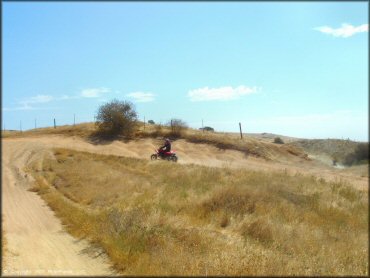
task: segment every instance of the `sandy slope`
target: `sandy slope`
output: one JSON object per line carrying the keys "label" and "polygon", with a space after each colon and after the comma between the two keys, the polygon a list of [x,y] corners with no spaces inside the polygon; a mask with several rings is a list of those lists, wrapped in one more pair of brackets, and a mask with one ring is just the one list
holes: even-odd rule
{"label": "sandy slope", "polygon": [[[6,263],[2,274],[19,275],[104,275],[113,274],[109,268],[107,259],[102,256],[95,257],[90,254],[91,249],[85,241],[78,242],[64,231],[59,221],[36,193],[26,191],[32,184],[31,178],[24,173],[23,168],[32,160],[42,162],[41,158],[54,147],[61,147],[97,153],[118,155],[149,159],[150,155],[161,142],[153,139],[142,139],[127,143],[117,142],[95,145],[89,143],[79,138],[56,136],[42,136],[36,137],[9,139],[3,139],[2,168],[3,173],[2,182],[2,198],[5,234],[7,241]],[[241,152],[229,150],[220,150],[213,146],[202,144],[192,144],[182,140],[173,142],[173,148],[177,151],[179,158],[179,163],[191,163],[219,167],[232,167],[268,171],[286,171],[292,174],[299,172],[303,174],[319,176],[329,180],[343,179],[350,182],[359,189],[368,190],[368,177],[355,172],[333,168],[316,161],[306,161],[299,158],[276,162],[246,156]]]}

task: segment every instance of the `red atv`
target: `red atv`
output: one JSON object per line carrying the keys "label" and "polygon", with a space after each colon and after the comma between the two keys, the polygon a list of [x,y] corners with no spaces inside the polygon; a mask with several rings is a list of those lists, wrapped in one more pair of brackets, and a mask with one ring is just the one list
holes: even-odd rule
{"label": "red atv", "polygon": [[155,150],[156,153],[151,155],[151,160],[163,159],[166,160],[170,161],[177,162],[178,158],[176,155],[175,151],[166,152],[160,149],[159,150]]}

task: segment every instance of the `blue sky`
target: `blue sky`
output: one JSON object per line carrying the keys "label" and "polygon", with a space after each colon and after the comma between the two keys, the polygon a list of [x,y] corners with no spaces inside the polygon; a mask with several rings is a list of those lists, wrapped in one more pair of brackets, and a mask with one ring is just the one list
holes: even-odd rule
{"label": "blue sky", "polygon": [[140,118],[164,123],[173,118],[184,119],[191,127],[200,128],[203,119],[205,125],[213,127],[218,131],[238,131],[238,122],[242,123],[243,131],[252,133],[269,132],[283,135],[307,138],[348,138],[359,141],[368,141],[368,2],[362,2],[212,2],[107,2],[50,2],[3,2],[2,59],[2,104],[3,128],[19,130],[21,121],[23,130],[34,128],[36,119],[37,127],[51,126],[55,117],[58,124],[72,124],[75,113],[77,122],[92,122],[99,106],[115,98],[133,102]]}

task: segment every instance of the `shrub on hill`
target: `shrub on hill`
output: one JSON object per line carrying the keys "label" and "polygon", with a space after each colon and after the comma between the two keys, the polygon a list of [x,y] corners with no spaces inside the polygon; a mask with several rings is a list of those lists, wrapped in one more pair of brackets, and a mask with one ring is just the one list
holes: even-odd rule
{"label": "shrub on hill", "polygon": [[369,159],[369,143],[361,143],[357,145],[353,153],[348,154],[345,158],[344,160],[344,164],[347,165],[352,166],[350,165],[356,164],[367,161],[368,163]]}
{"label": "shrub on hill", "polygon": [[114,99],[114,100],[99,107],[98,112],[96,118],[96,124],[100,133],[104,135],[116,136],[118,135],[131,136],[134,131],[137,121],[137,114],[132,103],[125,101],[121,101]]}
{"label": "shrub on hill", "polygon": [[177,137],[181,136],[183,132],[189,126],[184,121],[180,119],[174,119],[176,118],[169,120],[168,125],[171,127],[171,131],[170,135],[176,137]]}
{"label": "shrub on hill", "polygon": [[201,130],[210,131],[210,132],[214,132],[214,128],[206,126],[202,128],[198,128]]}
{"label": "shrub on hill", "polygon": [[280,137],[276,137],[274,140],[274,143],[279,144],[284,144],[284,142]]}

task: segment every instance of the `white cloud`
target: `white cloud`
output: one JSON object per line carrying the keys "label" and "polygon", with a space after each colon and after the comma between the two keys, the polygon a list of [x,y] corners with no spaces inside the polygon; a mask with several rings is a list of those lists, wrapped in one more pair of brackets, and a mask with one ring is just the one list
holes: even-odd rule
{"label": "white cloud", "polygon": [[63,100],[78,99],[82,97],[80,96],[75,96],[65,95],[65,94],[60,97],[56,98],[56,100]]}
{"label": "white cloud", "polygon": [[334,29],[328,26],[323,26],[314,28],[314,29],[323,33],[331,35],[335,37],[339,37],[346,38],[350,37],[358,33],[364,32],[368,32],[368,24],[363,24],[359,26],[356,27],[350,24],[344,23],[343,23],[340,28]]}
{"label": "white cloud", "polygon": [[82,97],[91,98],[97,98],[105,94],[110,92],[110,89],[101,87],[103,88],[93,88],[85,89],[81,91],[81,95]]}
{"label": "white cloud", "polygon": [[128,94],[127,95],[127,96],[133,99],[137,102],[149,102],[154,101],[154,94],[149,92],[148,93],[144,92],[133,92]]}
{"label": "white cloud", "polygon": [[235,88],[231,87],[232,86],[228,86],[226,87],[214,88],[210,88],[206,87],[193,90],[189,91],[188,93],[188,97],[189,97],[191,101],[204,101],[223,100],[227,100],[236,99],[242,96],[254,93],[258,92],[257,91],[257,87],[253,87],[239,86]]}
{"label": "white cloud", "polygon": [[32,104],[47,103],[55,99],[53,98],[55,97],[48,95],[37,95],[35,96],[23,99],[17,103],[19,103],[19,105],[18,107],[10,108],[5,108],[2,110],[7,111],[28,110],[37,110],[40,108],[36,108],[32,106]]}
{"label": "white cloud", "polygon": [[13,111],[28,110],[36,110],[37,108],[32,107],[28,105],[25,105],[21,106],[12,108],[6,107],[1,110],[5,111]]}
{"label": "white cloud", "polygon": [[25,102],[30,103],[44,103],[52,101],[54,98],[52,96],[46,95],[38,95],[34,97],[30,97],[29,99],[25,100]]}

